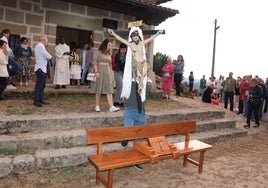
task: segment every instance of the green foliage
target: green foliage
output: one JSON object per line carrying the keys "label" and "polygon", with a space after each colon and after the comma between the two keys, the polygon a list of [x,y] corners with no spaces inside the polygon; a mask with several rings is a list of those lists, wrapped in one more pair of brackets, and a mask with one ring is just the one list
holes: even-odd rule
{"label": "green foliage", "polygon": [[22,110],[21,115],[29,115],[33,114],[33,110],[28,107],[26,107],[26,108]]}
{"label": "green foliage", "polygon": [[158,52],[154,55],[153,60],[153,70],[155,73],[157,75],[161,77],[162,77],[162,72],[161,70],[165,63],[167,62],[168,56],[159,52]]}
{"label": "green foliage", "polygon": [[20,151],[16,148],[12,148],[1,146],[0,147],[0,152],[1,154],[10,155],[16,155],[20,154]]}
{"label": "green foliage", "polygon": [[60,139],[56,137],[53,141],[52,143],[53,147],[53,148],[57,149],[61,147],[62,145],[62,143]]}
{"label": "green foliage", "polygon": [[15,155],[13,156],[20,155],[28,153],[26,154],[32,154],[32,155],[36,153],[36,150],[31,148],[26,149],[22,149],[18,147],[16,147],[4,146],[0,145],[0,154],[5,155]]}
{"label": "green foliage", "polygon": [[66,149],[67,148],[71,148],[75,146],[73,142],[67,142],[69,143],[65,144]]}
{"label": "green foliage", "polygon": [[8,106],[6,110],[7,115],[13,115],[17,114],[16,108],[15,110],[13,106]]}

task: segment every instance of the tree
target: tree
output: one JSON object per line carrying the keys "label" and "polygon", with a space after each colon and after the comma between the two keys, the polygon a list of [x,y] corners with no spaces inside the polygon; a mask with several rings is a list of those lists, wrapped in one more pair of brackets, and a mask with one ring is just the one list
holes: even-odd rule
{"label": "tree", "polygon": [[157,52],[153,57],[153,70],[155,73],[157,75],[161,77],[162,77],[162,72],[161,70],[165,63],[167,62],[168,56],[159,52]]}

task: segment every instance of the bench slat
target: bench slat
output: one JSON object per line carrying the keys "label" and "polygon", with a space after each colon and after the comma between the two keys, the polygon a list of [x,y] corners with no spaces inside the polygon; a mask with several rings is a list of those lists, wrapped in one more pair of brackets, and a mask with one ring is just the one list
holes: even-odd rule
{"label": "bench slat", "polygon": [[171,135],[194,132],[196,129],[196,122],[194,121],[188,121],[186,122],[177,122],[165,123],[153,124],[144,126],[140,126],[124,127],[117,127],[89,129],[87,131],[87,144],[94,144],[110,142],[116,142],[125,140],[127,138],[130,140],[134,139],[143,138],[154,137]]}
{"label": "bench slat", "polygon": [[119,151],[110,153],[106,153],[99,155],[92,155],[88,157],[88,158],[92,163],[95,167],[101,171],[119,168],[123,167],[130,166],[137,164],[141,164],[150,162],[150,158],[147,157],[141,153],[135,150],[128,150],[126,151]]}

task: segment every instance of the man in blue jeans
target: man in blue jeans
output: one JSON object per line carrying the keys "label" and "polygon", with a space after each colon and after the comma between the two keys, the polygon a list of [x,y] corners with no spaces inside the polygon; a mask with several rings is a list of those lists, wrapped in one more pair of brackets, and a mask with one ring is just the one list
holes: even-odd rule
{"label": "man in blue jeans", "polygon": [[[146,124],[147,120],[145,105],[145,101],[143,101],[142,103],[140,94],[138,92],[138,86],[137,82],[132,82],[131,87],[131,92],[129,98],[124,100],[124,107],[125,105],[124,114],[124,125],[125,127],[136,126],[141,126]],[[122,141],[121,145],[124,147],[127,147],[128,143],[128,141]],[[135,168],[142,170],[143,169],[141,165],[135,165]]]}

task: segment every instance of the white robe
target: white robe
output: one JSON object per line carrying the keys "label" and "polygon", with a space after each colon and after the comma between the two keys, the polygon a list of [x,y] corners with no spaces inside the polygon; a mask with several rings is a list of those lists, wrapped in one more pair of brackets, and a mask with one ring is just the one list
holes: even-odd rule
{"label": "white robe", "polygon": [[70,52],[70,47],[66,44],[57,44],[55,48],[55,52],[56,62],[55,66],[54,79],[53,84],[58,85],[69,85],[70,83],[70,78],[69,61],[69,55],[63,55],[64,52]]}

